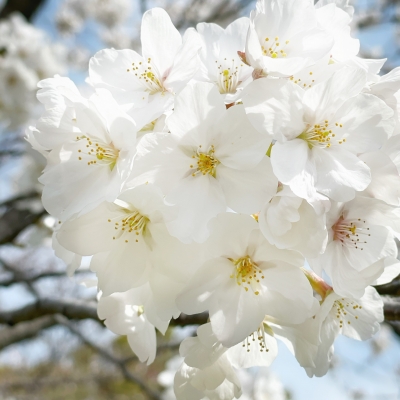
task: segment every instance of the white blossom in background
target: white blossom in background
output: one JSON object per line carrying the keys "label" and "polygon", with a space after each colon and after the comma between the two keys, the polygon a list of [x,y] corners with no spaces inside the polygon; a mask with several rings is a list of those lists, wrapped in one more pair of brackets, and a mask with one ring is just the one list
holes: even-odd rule
{"label": "white blossom in background", "polygon": [[121,25],[127,20],[132,11],[132,2],[129,0],[88,0],[84,2],[77,0],[67,0],[62,2],[57,12],[56,18],[57,22],[57,26],[61,33],[66,34],[75,34],[81,30],[85,22],[85,20],[91,18],[103,25],[103,29],[111,29]]}
{"label": "white blossom in background", "polygon": [[0,22],[0,119],[5,126],[14,129],[27,122],[31,117],[36,106],[35,93],[38,81],[58,73],[63,73],[65,62],[65,49],[59,45],[51,44],[44,32],[25,21],[23,17],[18,14],[14,14]]}
{"label": "white blossom in background", "polygon": [[[156,353],[156,329],[164,334],[171,320],[183,313],[210,320],[197,328],[197,336],[184,338],[179,349],[181,356],[159,379],[167,388],[164,399],[249,399],[284,399],[283,388],[263,374],[254,378],[252,367],[266,368],[279,356],[277,341],[282,340],[310,377],[326,374],[334,351],[334,342],[339,333],[360,341],[373,337],[383,319],[383,302],[372,285],[388,283],[400,273],[395,238],[400,239],[400,144],[399,123],[400,75],[397,69],[382,77],[378,75],[384,60],[361,59],[358,42],[350,32],[353,10],[346,0],[321,0],[315,5],[308,0],[259,0],[249,18],[241,17],[224,28],[205,22],[180,34],[165,11],[157,7],[144,13],[141,31],[142,55],[129,48],[100,50],[89,62],[90,95],[84,97],[70,80],[59,76],[39,82],[38,98],[46,110],[26,135],[33,148],[45,157],[47,164],[40,179],[43,187],[43,203],[56,222],[53,247],[72,273],[86,257],[91,257],[90,267],[98,278],[99,316],[114,333],[127,335],[130,346],[142,362],[152,363]],[[19,96],[34,81],[19,61],[13,70],[0,55],[0,75],[21,74],[17,85],[4,89]],[[118,29],[118,7],[125,10],[126,2],[102,2],[97,11],[110,29]],[[70,0],[71,8],[63,10],[67,26],[69,11],[85,19],[97,1],[83,3]],[[253,381],[254,395],[245,389]]]}

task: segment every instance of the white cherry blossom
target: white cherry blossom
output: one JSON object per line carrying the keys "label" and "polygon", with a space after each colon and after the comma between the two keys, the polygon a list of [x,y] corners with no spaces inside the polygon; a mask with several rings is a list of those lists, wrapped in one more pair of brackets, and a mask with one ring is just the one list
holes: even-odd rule
{"label": "white cherry blossom", "polygon": [[[258,350],[250,353],[240,344],[230,349],[223,346],[218,340],[212,330],[210,322],[201,326],[197,330],[197,337],[193,338],[187,338],[181,343],[180,350],[180,354],[185,360],[177,372],[175,377],[174,388],[177,399],[191,400],[196,398],[200,399],[206,396],[210,399],[223,399],[230,400],[234,398],[239,398],[241,394],[240,382],[233,367],[237,367],[237,363],[230,358],[230,353],[233,352],[233,359],[238,358],[235,351],[236,347],[243,357],[261,354]],[[267,355],[266,350],[262,353]]]}
{"label": "white cherry blossom", "polygon": [[[398,169],[389,156],[382,150],[362,154],[358,157],[370,168],[371,176],[371,182],[365,190],[359,194],[381,200],[393,206],[400,206],[400,177]],[[396,137],[400,138],[400,136],[394,136]]]}
{"label": "white cherry blossom", "polygon": [[103,201],[113,201],[119,194],[128,175],[135,151],[136,135],[136,126],[133,120],[121,110],[115,109],[112,104],[108,104],[108,114],[103,113],[102,98],[87,99],[81,96],[77,88],[67,79],[57,77],[42,81],[38,97],[48,107],[32,134],[39,144],[49,149],[46,168],[39,180],[44,185],[42,201],[49,213],[58,218],[65,219],[84,210],[93,208]]}
{"label": "white cherry blossom", "polygon": [[169,324],[158,320],[154,321],[154,315],[151,323],[148,318],[147,314],[143,305],[143,293],[147,288],[139,288],[133,289],[123,293],[114,293],[107,297],[102,296],[99,301],[98,308],[98,314],[100,319],[105,320],[104,323],[110,330],[119,335],[126,335],[130,346],[141,362],[147,362],[147,366],[154,361],[156,354],[156,338],[155,325],[163,334]]}
{"label": "white cherry blossom", "polygon": [[89,68],[90,80],[96,89],[108,89],[121,106],[130,113],[140,128],[157,118],[166,111],[173,108],[174,95],[183,89],[187,83],[195,74],[199,66],[198,52],[202,46],[197,33],[194,29],[188,29],[183,37],[173,25],[169,16],[163,9],[154,8],[143,14],[141,32],[142,56],[130,49],[121,50],[109,49],[100,51],[91,59]]}
{"label": "white cherry blossom", "polygon": [[[325,293],[320,309],[314,317],[304,323],[299,329],[312,334],[318,331],[320,343],[314,355],[314,359],[315,367],[306,367],[305,370],[310,377],[314,376],[322,376],[327,373],[333,354],[333,344],[336,337],[340,334],[356,340],[369,340],[380,328],[380,324],[383,320],[383,302],[376,290],[372,286],[367,287],[363,296],[359,298],[349,297],[342,297],[333,291],[328,289]],[[302,346],[308,346],[304,343],[301,343]]]}
{"label": "white cherry blossom", "polygon": [[236,20],[230,24],[225,30],[216,24],[210,23],[199,23],[196,27],[202,41],[203,47],[200,53],[201,64],[196,79],[211,82],[216,84],[221,94],[225,95],[225,100],[228,104],[233,102],[239,96],[235,94],[242,89],[246,82],[251,81],[251,75],[254,70],[250,67],[239,57],[238,52],[244,52],[247,33],[248,32],[250,20],[244,17]]}
{"label": "white cherry blossom", "polygon": [[258,220],[261,231],[270,243],[281,249],[289,249],[296,250],[301,253],[306,257],[314,257],[325,250],[327,238],[327,234],[324,215],[318,215],[311,205],[305,200],[294,195],[289,187],[280,185],[278,192],[270,201],[265,203],[258,216]]}
{"label": "white cherry blossom", "polygon": [[338,7],[344,11],[352,18],[354,13],[354,7],[350,5],[349,4],[349,0],[318,0],[315,5],[317,9],[321,7],[325,6],[329,4],[334,4]]}
{"label": "white cherry blossom", "polygon": [[192,314],[208,310],[210,314],[211,325],[216,336],[224,346],[231,346],[243,341],[246,337],[256,331],[267,314],[285,321],[299,323],[315,312],[316,303],[312,295],[311,287],[299,268],[302,264],[302,258],[299,253],[278,249],[267,242],[260,231],[256,221],[250,216],[226,213],[218,216],[213,222],[211,235],[206,243],[209,259],[195,273],[184,291],[177,299],[177,306],[185,313]]}
{"label": "white cherry blossom", "polygon": [[58,73],[62,73],[65,69],[66,53],[63,46],[51,44],[44,32],[26,21],[23,16],[18,13],[13,13],[7,18],[3,18],[0,22],[0,114],[1,124],[10,129],[15,129],[26,123],[35,114],[35,93],[37,82]]}
{"label": "white cherry blossom", "polygon": [[[213,23],[199,23],[196,30],[190,27],[182,37],[165,11],[157,7],[144,13],[141,29],[142,56],[132,50],[101,50],[90,60],[88,88],[78,89],[70,79],[58,76],[40,81],[37,97],[45,109],[34,127],[28,128],[26,140],[48,161],[41,178],[44,205],[54,221],[53,250],[66,263],[68,275],[90,258],[90,269],[96,273],[99,301],[98,314],[111,331],[128,337],[128,343],[141,361],[150,364],[156,357],[156,328],[164,335],[171,319],[184,314],[208,313],[210,321],[197,328],[197,336],[184,339],[179,349],[184,361],[175,376],[174,387],[177,400],[231,400],[242,396],[240,368],[269,367],[278,354],[278,339],[286,345],[310,377],[325,375],[334,351],[334,342],[339,333],[358,340],[370,339],[383,319],[383,303],[373,286],[388,283],[400,273],[395,239],[400,239],[400,69],[379,76],[384,61],[359,58],[359,43],[349,32],[353,10],[346,0],[284,0],[258,0],[249,18],[239,18],[224,29]],[[13,18],[10,24],[0,23],[0,102],[0,117],[15,125],[22,121],[29,107],[30,95],[39,76],[53,67],[49,54],[29,42],[29,30]],[[102,23],[113,28],[118,6],[103,3],[108,12]],[[69,0],[83,19],[98,0],[85,4]],[[12,23],[22,38],[7,48]]]}
{"label": "white cherry blossom", "polygon": [[[150,185],[144,185],[123,192],[115,203],[103,203],[85,215],[64,222],[57,235],[57,239],[63,247],[77,254],[84,256],[94,255],[91,261],[91,269],[97,273],[99,284],[99,288],[105,295],[109,295],[116,291],[123,292],[147,282],[151,267],[151,249],[155,244],[154,231],[158,234],[164,226],[164,215],[168,215],[167,209],[158,190]],[[165,228],[164,236],[168,234]]]}
{"label": "white cherry blossom", "polygon": [[311,2],[307,0],[258,0],[256,7],[251,16],[252,23],[248,34],[246,46],[246,61],[256,70],[261,71],[260,74],[266,74],[276,76],[290,76],[308,66],[313,64],[328,54],[334,44],[333,37],[318,26],[316,12]]}
{"label": "white cherry blossom", "polygon": [[329,79],[305,91],[290,82],[265,79],[251,83],[245,90],[242,98],[250,120],[257,129],[266,133],[276,140],[271,151],[271,161],[274,173],[282,184],[289,185],[292,191],[298,196],[315,203],[319,192],[337,201],[348,201],[355,197],[355,192],[365,190],[371,180],[371,172],[364,162],[356,156],[361,153],[378,150],[393,131],[394,123],[392,110],[381,100],[374,96],[360,93],[365,84],[365,75],[362,71],[352,68],[342,68]]}
{"label": "white cherry blossom", "polygon": [[330,56],[330,62],[336,63],[337,62],[344,62],[354,57],[358,54],[360,47],[359,40],[351,37],[350,32],[350,25],[351,19],[350,15],[339,7],[333,2],[322,6],[316,7],[316,16],[319,27],[330,34],[334,40],[334,44],[329,54]]}
{"label": "white cherry blossom", "polygon": [[[366,287],[374,282],[384,271],[386,258],[397,259],[397,249],[393,235],[387,226],[378,225],[377,210],[379,210],[379,203],[373,199],[358,197],[349,203],[333,205],[327,216],[327,224],[329,239],[325,252],[316,258],[307,260],[318,275],[322,275],[322,269],[326,272],[332,281],[333,288],[338,295],[353,297],[362,297]],[[381,224],[386,222],[381,218]]]}
{"label": "white cherry blossom", "polygon": [[179,214],[177,219],[168,224],[169,232],[184,242],[194,241],[203,242],[208,236],[207,225],[210,219],[229,207],[236,212],[257,213],[265,202],[276,192],[277,180],[272,172],[269,158],[265,156],[269,144],[268,139],[254,129],[248,120],[242,105],[237,105],[226,110],[224,102],[215,86],[208,83],[199,82],[185,88],[176,98],[174,111],[167,120],[167,124],[172,133],[147,135],[140,142],[135,163],[137,174],[145,171],[127,184],[132,185],[149,181],[161,187],[166,197],[166,202],[179,206]]}

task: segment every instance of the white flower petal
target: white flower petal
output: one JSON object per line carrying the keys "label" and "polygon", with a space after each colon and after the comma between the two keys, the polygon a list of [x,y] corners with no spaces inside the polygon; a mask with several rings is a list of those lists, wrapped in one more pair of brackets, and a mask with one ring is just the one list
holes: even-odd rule
{"label": "white flower petal", "polygon": [[264,155],[264,159],[253,169],[244,171],[236,169],[229,168],[222,164],[217,167],[217,178],[220,183],[226,199],[227,206],[233,210],[240,213],[253,214],[258,212],[264,203],[270,199],[276,192],[278,181],[272,171],[270,159]]}
{"label": "white flower petal", "polygon": [[141,39],[143,51],[143,59],[151,58],[155,65],[157,66],[162,77],[164,77],[168,70],[173,64],[176,55],[182,43],[182,39],[180,33],[175,27],[166,11],[160,8],[154,8],[145,12],[142,18],[141,35]]}

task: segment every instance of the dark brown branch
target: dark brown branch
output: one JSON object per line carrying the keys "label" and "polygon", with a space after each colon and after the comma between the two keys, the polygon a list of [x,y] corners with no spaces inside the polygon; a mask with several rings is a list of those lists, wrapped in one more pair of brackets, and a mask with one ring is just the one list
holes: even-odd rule
{"label": "dark brown branch", "polygon": [[176,319],[171,319],[170,326],[179,326],[196,325],[200,325],[208,322],[208,313],[200,313],[202,314],[198,314],[190,315],[182,314]]}
{"label": "dark brown branch", "polygon": [[35,302],[17,310],[0,312],[0,323],[10,325],[8,326],[13,326],[21,322],[28,321],[47,315],[61,314],[70,319],[91,319],[99,321],[97,314],[97,308],[95,303],[88,303],[82,300],[42,298],[44,299],[39,299]]}
{"label": "dark brown branch", "polygon": [[45,209],[37,213],[34,213],[28,210],[22,210],[14,208],[9,208],[2,216],[0,220],[0,244],[3,244],[11,242],[22,231],[30,225],[38,222],[41,217],[46,214]]}
{"label": "dark brown branch", "polygon": [[14,197],[12,197],[0,203],[0,207],[10,207],[19,202],[19,201],[31,199],[36,198],[38,198],[39,194],[35,191],[31,191],[33,192],[29,192],[18,195]]}
{"label": "dark brown branch", "polygon": [[31,19],[35,12],[39,7],[42,4],[43,0],[7,0],[3,8],[0,13],[0,19],[8,17],[12,12],[18,12],[25,16],[26,19],[29,20]]}
{"label": "dark brown branch", "polygon": [[28,339],[35,337],[39,333],[44,329],[48,328],[57,324],[57,323],[53,316],[44,316],[34,320],[20,323],[14,327],[7,328],[0,330],[0,350],[12,344]]}
{"label": "dark brown branch", "polygon": [[375,287],[380,295],[385,295],[400,296],[400,279],[396,278],[391,282],[384,285],[377,286]]}
{"label": "dark brown branch", "polygon": [[[92,302],[89,303],[82,300],[66,299],[43,298],[17,310],[0,312],[0,323],[12,326],[18,323],[38,318],[45,315],[61,314],[69,319],[75,319],[79,320],[84,319],[94,319],[92,320],[100,321],[97,314],[97,307],[96,303]],[[208,316],[207,312],[202,314],[190,315],[183,314],[178,318],[174,320],[171,320],[171,326],[175,326],[198,325],[207,322]]]}
{"label": "dark brown branch", "polygon": [[400,321],[388,321],[387,323],[391,326],[395,334],[396,333],[399,337],[400,335]]}
{"label": "dark brown branch", "polygon": [[[0,261],[4,268],[8,271],[12,273],[15,280],[19,280],[18,279],[21,274],[21,272],[17,270],[12,266],[11,266],[3,260],[0,257]],[[36,299],[40,298],[39,294],[31,281],[27,280],[23,281],[19,281],[22,283],[23,282],[27,288]]]}
{"label": "dark brown branch", "polygon": [[385,321],[400,321],[400,298],[393,297],[382,295],[384,296],[381,296],[384,303],[384,307]]}
{"label": "dark brown branch", "polygon": [[[5,287],[10,286],[14,284],[25,283],[32,283],[44,278],[52,278],[67,277],[66,272],[64,271],[48,271],[32,276],[16,275],[9,277],[0,278],[0,286]],[[75,275],[89,272],[91,271],[79,270],[75,271]]]}

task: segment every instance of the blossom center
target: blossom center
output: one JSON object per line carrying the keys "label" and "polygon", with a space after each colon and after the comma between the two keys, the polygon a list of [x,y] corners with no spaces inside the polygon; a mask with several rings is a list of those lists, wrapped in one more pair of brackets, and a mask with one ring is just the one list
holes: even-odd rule
{"label": "blossom center", "polygon": [[[112,142],[106,144],[101,142],[96,139],[87,137],[83,135],[84,136],[76,137],[77,141],[82,143],[82,147],[78,151],[78,160],[82,161],[84,156],[89,156],[89,161],[87,161],[87,165],[108,165],[112,172],[116,164],[117,160],[119,156],[119,150],[115,148]],[[86,162],[88,157],[84,157]]]}
{"label": "blossom center", "polygon": [[144,87],[144,89],[152,94],[159,92],[164,92],[165,89],[159,76],[156,70],[151,61],[151,58],[148,58],[146,63],[145,61],[135,62],[132,63],[132,67],[127,69],[127,72],[132,72],[136,78],[141,82]]}
{"label": "blossom center", "polygon": [[358,318],[357,311],[363,308],[355,302],[348,299],[343,298],[335,301],[332,307],[332,313],[334,313],[336,317],[339,321],[339,328],[343,328],[344,323],[351,324],[351,317],[357,320]]}
{"label": "blossom center", "polygon": [[112,219],[108,219],[108,223],[114,223],[114,230],[116,231],[113,237],[113,241],[114,240],[124,237],[127,244],[131,238],[135,238],[135,241],[138,242],[139,236],[143,234],[149,221],[147,217],[140,214],[137,210],[133,211],[129,210],[122,210],[125,212],[120,216]]}
{"label": "blossom center", "polygon": [[304,75],[303,74],[303,79],[300,78],[292,75],[289,79],[294,83],[300,86],[304,89],[311,88],[315,83],[315,77],[313,71],[309,71],[308,76],[304,77]]}
{"label": "blossom center", "polygon": [[192,176],[195,176],[199,174],[205,175],[209,174],[215,178],[216,176],[216,169],[220,162],[214,157],[215,149],[212,144],[209,149],[206,153],[201,152],[201,147],[200,145],[196,152],[192,157],[193,159],[197,159],[196,165],[192,164],[190,165],[190,169],[195,170],[192,172]]}
{"label": "blossom center", "polygon": [[250,287],[255,295],[259,295],[261,286],[259,281],[264,278],[263,271],[251,260],[250,256],[246,256],[235,260],[229,259],[234,265],[234,270],[230,277],[231,278],[236,279],[237,284],[243,286],[246,291],[248,291]]}
{"label": "blossom center", "polygon": [[[217,83],[219,90],[221,94],[228,93],[235,93],[238,86],[241,82],[240,77],[241,70],[244,65],[242,62],[239,63],[232,58],[231,63],[228,63],[226,57],[222,64],[218,65],[218,72]],[[217,63],[219,62],[215,61]]]}
{"label": "blossom center", "polygon": [[268,56],[272,58],[279,58],[279,57],[283,58],[287,57],[287,53],[286,53],[285,49],[289,43],[289,40],[282,42],[279,39],[279,37],[271,38],[267,37],[264,39],[264,43],[261,46],[263,55]]}
{"label": "blossom center", "polygon": [[[347,141],[342,135],[334,132],[335,128],[343,128],[343,125],[338,122],[330,123],[328,119],[323,122],[324,123],[312,125],[307,125],[306,130],[301,133],[297,138],[301,139],[306,141],[310,149],[314,147],[325,148],[330,148],[332,144],[341,144]],[[340,136],[340,138],[337,137]]]}
{"label": "blossom center", "polygon": [[359,247],[367,243],[366,239],[372,235],[368,232],[370,228],[366,226],[366,221],[361,219],[345,220],[342,215],[337,222],[332,226],[333,234],[333,240],[338,240],[347,247],[363,250],[363,247]]}
{"label": "blossom center", "polygon": [[[250,352],[251,348],[252,345],[256,345],[256,351],[258,348],[259,352],[269,352],[269,350],[267,347],[265,337],[265,333],[264,324],[261,324],[259,328],[245,339],[242,344],[243,349],[245,347],[247,352]],[[257,347],[256,343],[257,345],[256,341],[257,339],[258,345]]]}

